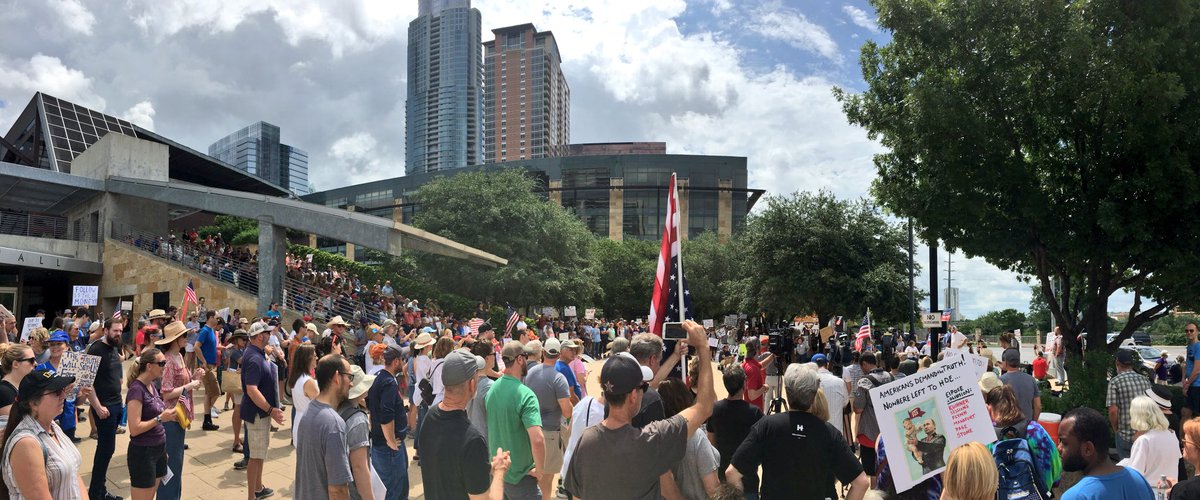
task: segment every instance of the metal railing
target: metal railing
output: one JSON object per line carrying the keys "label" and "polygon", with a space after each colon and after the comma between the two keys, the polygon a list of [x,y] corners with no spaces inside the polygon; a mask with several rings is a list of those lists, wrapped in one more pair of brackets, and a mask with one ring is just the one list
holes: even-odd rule
{"label": "metal railing", "polygon": [[30,213],[6,210],[0,210],[0,234],[44,238],[84,240],[80,237],[68,238],[68,224],[65,217]]}
{"label": "metal railing", "polygon": [[[258,265],[256,260],[249,261],[229,258],[174,236],[164,236],[117,221],[112,221],[110,237],[152,255],[184,266],[253,295],[258,293]],[[340,315],[347,319],[365,316],[375,322],[382,311],[377,307],[358,300],[343,296],[329,300],[329,307],[324,307],[323,298],[326,288],[289,277],[285,274],[282,279],[283,299],[281,306],[313,317],[321,321]]]}

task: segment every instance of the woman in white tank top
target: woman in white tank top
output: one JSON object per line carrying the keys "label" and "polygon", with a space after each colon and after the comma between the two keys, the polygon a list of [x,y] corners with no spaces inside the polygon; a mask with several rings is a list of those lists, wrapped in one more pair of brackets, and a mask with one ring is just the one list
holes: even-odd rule
{"label": "woman in white tank top", "polygon": [[317,382],[311,375],[317,363],[314,345],[306,344],[297,348],[291,364],[288,379],[292,393],[293,408],[292,427],[293,445],[297,434],[297,430],[311,400],[316,397],[319,392]]}

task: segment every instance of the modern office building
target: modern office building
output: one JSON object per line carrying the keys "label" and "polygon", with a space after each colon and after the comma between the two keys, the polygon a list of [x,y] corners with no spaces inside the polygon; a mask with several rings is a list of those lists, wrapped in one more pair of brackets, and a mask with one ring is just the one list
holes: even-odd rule
{"label": "modern office building", "polygon": [[477,9],[471,8],[470,0],[418,0],[418,18],[410,22],[408,33],[405,169],[408,174],[418,174],[483,163],[485,156],[483,140],[483,63],[481,39],[481,15]]}
{"label": "modern office building", "polygon": [[209,155],[242,170],[285,188],[298,195],[308,194],[308,155],[304,150],[280,143],[280,128],[272,124],[260,121],[237,131],[213,143],[208,150]]}
{"label": "modern office building", "polygon": [[[303,197],[304,201],[390,218],[397,222],[410,223],[420,208],[414,196],[421,186],[440,176],[502,168],[521,168],[538,181],[539,188],[546,196],[576,214],[594,234],[617,240],[628,238],[661,240],[671,172],[679,176],[681,225],[687,228],[682,237],[693,237],[705,232],[715,232],[724,239],[742,228],[747,214],[765,191],[747,188],[747,165],[745,157],[652,154],[591,154],[523,160],[454,169],[450,171],[409,175],[314,193]],[[635,150],[657,150],[656,143],[588,144],[567,147],[582,152]],[[325,240],[317,243],[330,251],[338,251],[338,241]]]}
{"label": "modern office building", "polygon": [[524,24],[492,30],[496,39],[484,43],[485,55],[484,77],[485,136],[486,163],[493,163],[564,155],[562,149],[570,141],[570,90],[561,68],[561,57],[553,34],[549,31],[538,32],[533,24]]}

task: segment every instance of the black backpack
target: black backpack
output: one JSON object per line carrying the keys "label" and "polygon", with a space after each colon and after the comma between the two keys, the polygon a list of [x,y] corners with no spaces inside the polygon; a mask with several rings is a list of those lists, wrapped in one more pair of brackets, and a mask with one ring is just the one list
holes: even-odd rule
{"label": "black backpack", "polygon": [[443,362],[439,361],[430,371],[418,384],[418,388],[422,397],[422,405],[427,407],[432,405],[434,398],[433,388],[430,379],[437,370],[442,366]]}

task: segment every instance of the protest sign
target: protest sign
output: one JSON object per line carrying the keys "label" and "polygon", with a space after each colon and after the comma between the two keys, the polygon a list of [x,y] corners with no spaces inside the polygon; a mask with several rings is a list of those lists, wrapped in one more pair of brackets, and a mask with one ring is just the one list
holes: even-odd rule
{"label": "protest sign", "polygon": [[97,305],[98,286],[77,286],[73,286],[73,293],[72,306],[92,306]]}
{"label": "protest sign", "polygon": [[230,317],[230,309],[228,306],[217,311],[216,315],[222,318],[228,322]]}
{"label": "protest sign", "polygon": [[67,375],[76,377],[76,382],[73,390],[68,396],[67,400],[74,400],[77,396],[80,389],[84,387],[92,387],[97,373],[101,358],[98,356],[74,352],[65,352],[62,356],[60,366],[58,371],[59,375]]}
{"label": "protest sign", "polygon": [[133,306],[133,302],[131,301],[121,301],[120,304],[120,310],[125,311],[132,311]]}
{"label": "protest sign", "polygon": [[725,326],[733,327],[736,326],[738,319],[737,315],[727,315],[724,319]]}
{"label": "protest sign", "polygon": [[706,328],[714,328],[714,320],[712,319],[706,319],[704,320],[703,321],[703,326]]}
{"label": "protest sign", "polygon": [[718,346],[718,339],[716,338],[709,338],[708,341],[708,346],[711,348],[717,348]]}
{"label": "protest sign", "polygon": [[897,492],[906,491],[922,481],[943,471],[950,451],[971,441],[989,443],[995,440],[995,433],[972,366],[972,362],[959,354],[932,365],[929,369],[869,390],[882,438],[887,446],[889,463]]}
{"label": "protest sign", "polygon": [[576,307],[574,306],[565,306],[563,315],[567,317],[575,317],[576,315]]}
{"label": "protest sign", "polygon": [[21,343],[28,341],[30,334],[32,330],[43,326],[42,322],[44,318],[33,317],[31,318],[25,318],[21,334]]}
{"label": "protest sign", "polygon": [[585,319],[592,320],[596,319],[595,318],[596,309],[594,308],[589,308],[585,309]]}

